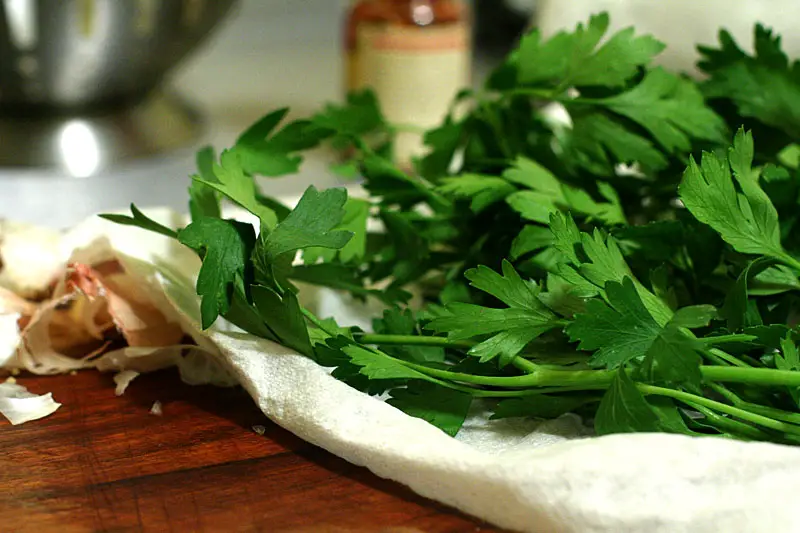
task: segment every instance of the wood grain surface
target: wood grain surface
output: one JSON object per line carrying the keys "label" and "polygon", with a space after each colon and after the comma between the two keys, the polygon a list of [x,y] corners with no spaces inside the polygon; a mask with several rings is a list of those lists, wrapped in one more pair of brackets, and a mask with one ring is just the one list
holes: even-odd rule
{"label": "wood grain surface", "polygon": [[[375,476],[301,440],[267,420],[242,389],[184,386],[172,370],[138,377],[122,397],[115,397],[111,375],[89,371],[70,376],[18,378],[18,382],[37,393],[51,392],[63,406],[49,418],[17,426],[0,421],[0,530],[4,532],[122,532],[135,531],[323,533],[391,532],[396,533],[492,532],[499,531],[418,496],[403,487]],[[162,402],[163,415],[149,414],[155,400]],[[257,435],[252,426],[264,425],[265,435]]]}

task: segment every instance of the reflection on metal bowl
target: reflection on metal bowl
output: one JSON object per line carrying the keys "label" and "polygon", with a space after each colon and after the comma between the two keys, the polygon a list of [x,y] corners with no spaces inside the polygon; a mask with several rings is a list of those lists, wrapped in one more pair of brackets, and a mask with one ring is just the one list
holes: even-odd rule
{"label": "reflection on metal bowl", "polygon": [[200,129],[200,122],[196,113],[175,96],[156,93],[137,104],[120,109],[112,113],[92,113],[0,118],[0,167],[44,167],[53,169],[62,174],[75,177],[88,177],[113,164],[121,161],[155,155],[184,146],[196,137]]}
{"label": "reflection on metal bowl", "polygon": [[54,167],[76,176],[92,174],[104,166],[125,159],[155,154],[183,145],[195,137],[199,130],[198,117],[176,98],[169,98],[156,91],[165,75],[205,38],[230,10],[236,0],[0,0],[0,165]]}

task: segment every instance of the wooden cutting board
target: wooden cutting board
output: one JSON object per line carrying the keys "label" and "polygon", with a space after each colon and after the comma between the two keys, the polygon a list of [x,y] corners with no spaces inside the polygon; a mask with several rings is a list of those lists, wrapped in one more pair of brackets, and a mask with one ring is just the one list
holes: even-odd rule
{"label": "wooden cutting board", "polygon": [[[51,392],[63,406],[50,417],[18,426],[0,422],[0,526],[3,532],[122,532],[135,531],[218,532],[394,532],[399,533],[494,532],[492,528],[418,496],[399,485],[377,477],[303,441],[268,421],[243,390],[183,385],[172,370],[138,377],[122,397],[115,397],[111,375],[88,371],[71,376],[17,378],[34,393]],[[154,401],[161,401],[163,414],[158,416],[149,413]],[[264,426],[264,435],[258,435],[252,426]]]}

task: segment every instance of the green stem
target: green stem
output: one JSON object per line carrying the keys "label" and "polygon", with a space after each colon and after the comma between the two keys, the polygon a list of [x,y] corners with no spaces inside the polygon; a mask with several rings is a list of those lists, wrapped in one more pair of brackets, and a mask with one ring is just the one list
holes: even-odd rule
{"label": "green stem", "polygon": [[[682,391],[642,384],[635,384],[640,392],[645,395],[655,395],[669,397],[685,403],[699,405],[767,428],[786,433],[800,436],[800,426],[773,419],[713,400]],[[727,369],[730,367],[721,367]]]}
{"label": "green stem", "polygon": [[487,106],[485,101],[481,101],[479,104],[479,114],[486,122],[494,134],[497,143],[505,158],[512,159],[514,158],[514,152],[507,142],[507,138],[504,134],[502,124],[498,121],[496,116],[491,109]]}
{"label": "green stem", "polygon": [[750,342],[759,338],[753,335],[741,334],[732,334],[730,335],[723,335],[706,337],[696,339],[701,343],[705,345],[711,345],[738,342]]}
{"label": "green stem", "polygon": [[[384,345],[432,346],[437,347],[468,350],[473,347],[476,343],[468,340],[458,341],[451,340],[444,337],[413,335],[366,334],[361,334],[355,338],[360,342],[365,344]],[[512,365],[528,375],[534,373],[540,368],[536,364],[522,357],[515,357],[512,361]]]}
{"label": "green stem", "polygon": [[516,88],[511,90],[502,91],[501,95],[504,97],[523,96],[539,98],[554,101],[560,101],[564,100],[563,96],[556,91],[549,89],[523,88]]}
{"label": "green stem", "polygon": [[735,406],[749,411],[776,419],[795,424],[800,424],[800,413],[792,412],[767,406],[760,405],[745,401],[740,398],[735,394],[719,384],[711,384],[711,388],[724,397]]}
{"label": "green stem", "polygon": [[743,438],[755,440],[772,440],[772,436],[761,430],[739,421],[721,416],[711,410],[696,404],[685,402],[689,407],[703,414],[706,418],[705,422],[724,431],[730,432],[734,438]]}
{"label": "green stem", "polygon": [[707,353],[711,356],[718,358],[734,366],[745,368],[750,368],[750,365],[742,361],[736,357],[716,348],[711,348]]}
{"label": "green stem", "polygon": [[397,360],[400,364],[431,376],[454,381],[479,385],[516,388],[539,387],[551,386],[566,387],[577,386],[586,389],[607,387],[615,376],[615,371],[591,370],[586,371],[546,370],[538,368],[532,373],[522,376],[482,376],[467,374],[432,368],[412,362]]}
{"label": "green stem", "polygon": [[738,405],[741,403],[741,399],[734,393],[723,386],[715,383],[709,383],[710,388],[722,396],[734,405]]}
{"label": "green stem", "polygon": [[419,134],[421,135],[426,133],[427,129],[423,127],[412,124],[392,123],[389,127],[393,133],[408,133]]}
{"label": "green stem", "polygon": [[795,413],[779,409],[746,402],[740,402],[737,406],[752,412],[787,422],[800,425],[800,413]]}
{"label": "green stem", "polygon": [[536,364],[531,361],[520,356],[516,356],[512,361],[512,364],[518,369],[528,374],[533,374],[539,371],[540,369],[539,365]]}
{"label": "green stem", "polygon": [[[410,175],[397,168],[396,170],[409,184],[413,186],[422,194],[427,197],[427,200],[431,208],[438,212],[444,211],[448,212],[453,210],[453,202],[440,193],[426,180],[420,176],[414,174]],[[362,141],[356,138],[356,146],[366,155],[370,155],[385,161],[392,167],[392,163],[379,155]]]}
{"label": "green stem", "polygon": [[335,337],[339,335],[339,332],[329,330],[325,324],[309,310],[301,306],[301,311],[306,318],[314,325],[321,330],[330,336]]}
{"label": "green stem", "polygon": [[496,390],[474,389],[467,387],[459,387],[457,390],[470,393],[473,397],[490,398],[518,398],[543,394],[554,394],[570,392],[579,392],[583,391],[596,390],[600,391],[605,389],[608,385],[598,385],[594,386],[549,387],[521,389],[517,390]]}
{"label": "green stem", "polygon": [[[727,360],[722,358],[712,353],[708,350],[703,350],[701,353],[703,357],[704,357],[713,363],[717,365],[726,366],[732,363]],[[741,366],[740,364],[736,366]]]}
{"label": "green stem", "polygon": [[442,337],[415,335],[366,334],[360,334],[355,338],[360,342],[365,344],[386,345],[431,346],[460,349],[469,349],[476,344],[470,341],[455,341]]}
{"label": "green stem", "polygon": [[783,252],[778,254],[775,258],[781,261],[786,265],[796,270],[800,270],[800,262],[792,256],[787,253]]}
{"label": "green stem", "polygon": [[703,378],[709,381],[736,383],[742,383],[751,385],[772,386],[787,386],[800,387],[800,372],[796,371],[771,369],[766,368],[707,366],[701,366],[701,371]]}

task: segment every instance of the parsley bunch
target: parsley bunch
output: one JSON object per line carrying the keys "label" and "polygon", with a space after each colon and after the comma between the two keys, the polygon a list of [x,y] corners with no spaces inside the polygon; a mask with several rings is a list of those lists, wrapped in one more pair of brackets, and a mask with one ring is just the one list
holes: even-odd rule
{"label": "parsley bunch", "polygon": [[[480,90],[460,93],[444,123],[423,135],[429,151],[407,170],[391,161],[392,139],[406,126],[387,123],[372,92],[357,93],[307,119],[287,122],[285,108],[266,115],[217,158],[209,148],[200,152],[189,192],[192,223],[174,233],[132,208],[132,215],[105,218],[169,235],[196,251],[203,260],[197,283],[204,328],[221,316],[249,333],[286,345],[333,370],[335,377],[369,394],[387,394],[390,404],[455,435],[476,398],[493,409],[494,417],[552,418],[571,411],[593,421],[597,433],[658,431],[793,443],[800,442],[800,359],[797,324],[800,263],[798,140],[800,133],[800,74],[780,49],[780,39],[759,25],[755,31],[755,56],[745,54],[725,31],[720,33],[720,48],[701,48],[704,81],[699,82],[651,65],[664,44],[628,29],[607,37],[608,17],[599,14],[574,30],[543,40],[537,31],[528,34]],[[361,177],[368,199],[348,198],[343,189],[308,189],[294,209],[260,193],[253,176],[278,177],[296,172],[306,151],[326,142],[349,156],[335,171]],[[297,299],[306,283],[383,301],[385,309],[369,333],[309,312]],[[260,228],[220,217],[220,199],[239,205],[260,219]],[[422,293],[424,304],[409,306],[411,286]],[[569,119],[554,119],[554,108]]]}

